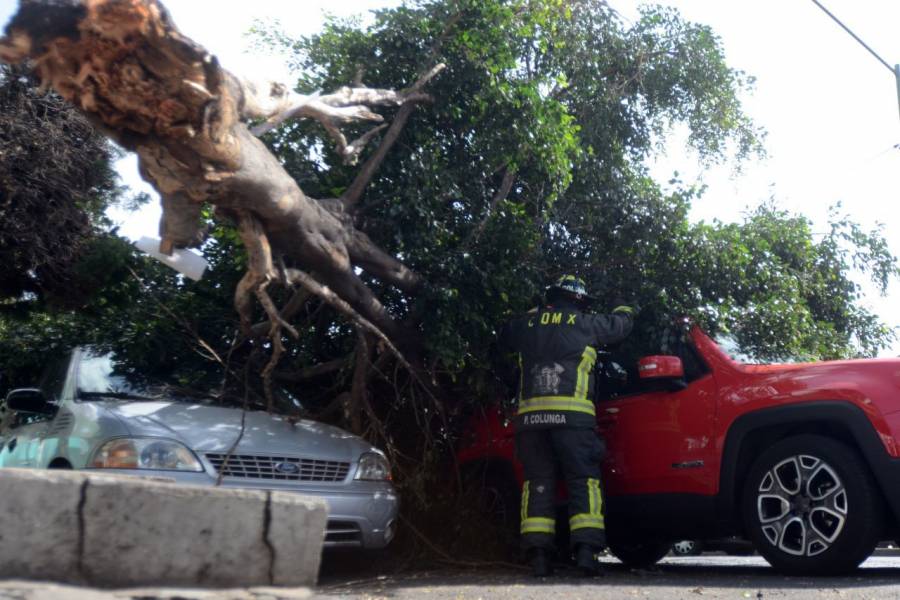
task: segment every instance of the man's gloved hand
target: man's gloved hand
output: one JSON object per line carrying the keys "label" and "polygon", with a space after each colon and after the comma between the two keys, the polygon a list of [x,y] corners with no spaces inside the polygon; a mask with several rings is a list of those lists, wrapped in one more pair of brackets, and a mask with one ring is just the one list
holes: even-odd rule
{"label": "man's gloved hand", "polygon": [[613,297],[612,307],[614,307],[611,312],[614,313],[624,313],[629,315],[635,317],[640,310],[639,306],[634,302],[628,300],[621,296]]}
{"label": "man's gloved hand", "polygon": [[626,314],[634,319],[638,311],[638,307],[624,304],[620,304],[612,310],[612,314]]}

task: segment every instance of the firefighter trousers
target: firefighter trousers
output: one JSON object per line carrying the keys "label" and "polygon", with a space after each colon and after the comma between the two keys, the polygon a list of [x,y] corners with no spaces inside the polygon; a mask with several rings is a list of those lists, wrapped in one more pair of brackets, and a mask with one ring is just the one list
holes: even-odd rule
{"label": "firefighter trousers", "polygon": [[605,445],[595,430],[588,428],[557,427],[516,432],[516,451],[524,471],[521,507],[521,541],[524,549],[537,548],[555,549],[555,505],[557,475],[560,471],[566,482],[569,494],[569,524],[571,545],[587,544],[596,550],[602,549],[606,544],[603,510],[603,494],[601,484],[601,461],[605,453]]}

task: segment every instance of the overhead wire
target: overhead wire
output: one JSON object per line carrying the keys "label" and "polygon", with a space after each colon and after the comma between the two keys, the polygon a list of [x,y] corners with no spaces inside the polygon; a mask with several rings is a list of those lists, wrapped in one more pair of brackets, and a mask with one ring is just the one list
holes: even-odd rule
{"label": "overhead wire", "polygon": [[878,60],[893,74],[896,74],[895,67],[892,66],[868,45],[846,25],[841,21],[823,5],[817,0],[811,0],[849,34],[855,39]]}

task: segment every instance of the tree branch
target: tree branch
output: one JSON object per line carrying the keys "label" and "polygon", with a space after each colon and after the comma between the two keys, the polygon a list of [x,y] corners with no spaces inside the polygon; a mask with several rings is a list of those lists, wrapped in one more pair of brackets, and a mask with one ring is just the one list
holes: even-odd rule
{"label": "tree branch", "polygon": [[[415,102],[406,102],[401,106],[396,115],[378,149],[365,163],[341,198],[342,202],[349,208],[355,206],[359,201],[366,186],[368,185],[389,151],[396,141],[415,107]],[[437,65],[420,77],[409,91],[416,93],[431,79],[443,70],[446,65],[442,63]]]}
{"label": "tree branch", "polygon": [[366,391],[367,375],[370,365],[370,354],[369,341],[363,329],[358,329],[358,339],[355,354],[355,364],[350,395],[348,415],[351,426],[351,431],[359,435],[362,431],[361,413],[368,402]]}
{"label": "tree branch", "polygon": [[516,170],[506,167],[504,170],[504,175],[500,186],[495,193],[490,204],[487,212],[478,226],[472,233],[463,245],[463,249],[468,249],[472,245],[477,243],[491,217],[495,212],[499,204],[506,199],[513,186],[517,174]]}
{"label": "tree branch", "polygon": [[412,294],[421,288],[423,281],[421,277],[375,244],[368,235],[355,229],[348,243],[348,249],[352,262],[372,275],[408,293]]}
{"label": "tree branch", "polygon": [[319,283],[306,273],[298,269],[290,268],[287,272],[289,282],[300,285],[321,298],[339,312],[347,316],[360,327],[372,333],[379,339],[393,352],[404,367],[413,372],[413,368],[403,355],[385,334],[379,328],[363,317],[329,288]]}
{"label": "tree branch", "polygon": [[248,336],[253,332],[249,324],[251,305],[249,300],[251,293],[255,294],[269,317],[270,327],[268,336],[272,344],[272,356],[263,369],[261,375],[267,403],[267,410],[271,412],[274,406],[274,396],[272,388],[272,375],[284,351],[281,329],[286,329],[296,340],[300,334],[284,320],[265,289],[275,277],[271,248],[264,230],[258,220],[248,212],[242,210],[239,214],[238,230],[248,254],[248,271],[238,285],[235,301],[240,316],[242,332]]}
{"label": "tree branch", "polygon": [[347,358],[341,358],[305,367],[296,371],[287,372],[285,371],[277,371],[272,375],[280,381],[295,383],[303,382],[320,376],[333,373],[343,368],[348,362]]}
{"label": "tree branch", "polygon": [[[295,291],[293,295],[281,310],[280,314],[282,321],[289,322],[295,316],[311,297],[312,295],[307,289],[300,289]],[[263,336],[271,329],[271,321],[267,320],[253,325],[250,331],[249,337],[256,338]]]}

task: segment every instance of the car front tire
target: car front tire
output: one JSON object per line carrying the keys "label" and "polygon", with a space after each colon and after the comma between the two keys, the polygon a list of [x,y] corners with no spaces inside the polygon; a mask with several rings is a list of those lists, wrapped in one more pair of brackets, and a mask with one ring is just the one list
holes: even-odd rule
{"label": "car front tire", "polygon": [[774,567],[788,574],[834,574],[852,571],[873,552],[883,530],[883,501],[866,464],[854,449],[834,439],[817,435],[798,435],[778,442],[762,453],[750,469],[742,497],[742,510],[746,530],[758,551]]}

